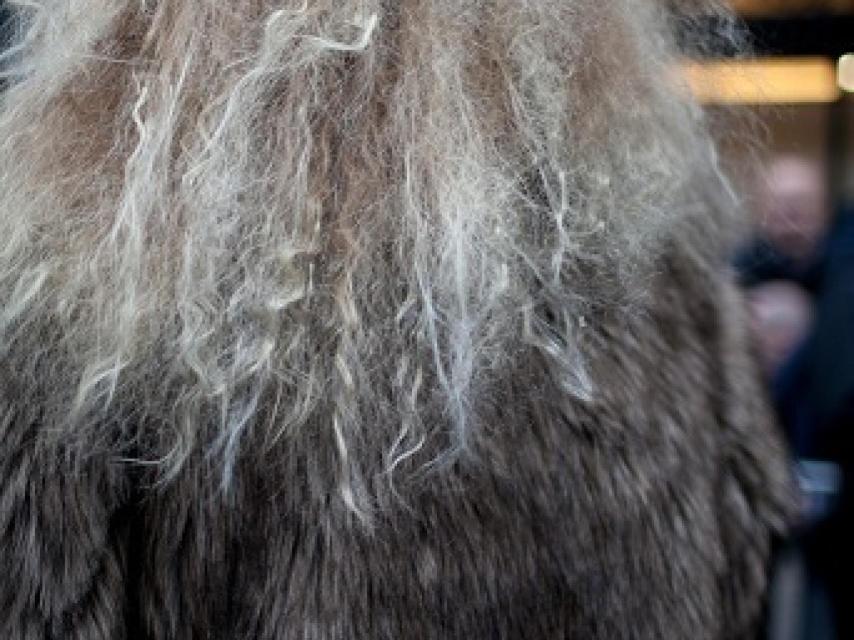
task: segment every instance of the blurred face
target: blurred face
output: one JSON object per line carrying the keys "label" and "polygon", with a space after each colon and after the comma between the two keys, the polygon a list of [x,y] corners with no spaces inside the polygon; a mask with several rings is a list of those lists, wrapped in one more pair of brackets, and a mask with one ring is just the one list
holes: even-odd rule
{"label": "blurred face", "polygon": [[758,350],[763,369],[769,378],[774,375],[806,337],[810,329],[813,315],[813,304],[809,296],[798,286],[788,282],[774,281],[752,288],[748,293],[748,301],[751,314],[751,333]]}
{"label": "blurred face", "polygon": [[816,165],[800,158],[792,157],[778,159],[770,167],[761,197],[761,211],[760,228],[769,241],[780,251],[797,260],[809,257],[824,234],[828,223],[826,196],[823,174]]}

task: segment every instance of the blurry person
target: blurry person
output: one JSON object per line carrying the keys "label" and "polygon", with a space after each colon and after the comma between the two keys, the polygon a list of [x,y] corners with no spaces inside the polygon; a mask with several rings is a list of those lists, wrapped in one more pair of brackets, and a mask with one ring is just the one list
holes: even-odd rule
{"label": "blurry person", "polygon": [[814,303],[811,295],[794,282],[782,280],[772,280],[752,287],[747,292],[750,314],[751,335],[780,419],[794,453],[799,456],[808,455],[814,428],[813,415],[804,381],[798,377],[800,362],[799,350],[803,349],[813,327],[814,317]]}
{"label": "blurry person", "polygon": [[829,221],[826,182],[820,167],[815,163],[798,156],[781,156],[772,163],[765,183],[759,224],[763,234],[774,248],[795,263],[803,263],[814,254],[827,229]]}
{"label": "blurry person", "polygon": [[770,537],[783,528],[790,503],[788,466],[761,395],[756,367],[746,353],[747,329],[742,301],[723,263],[723,229],[735,207],[699,110],[671,80],[676,58],[663,3],[651,0],[158,0],[15,2],[20,36],[5,73],[13,80],[0,109],[0,638],[36,640],[441,638],[724,639],[748,637],[761,606]]}
{"label": "blurry person", "polygon": [[798,155],[779,155],[771,161],[759,188],[757,229],[756,236],[751,245],[739,255],[738,264],[743,282],[747,286],[770,280],[792,280],[812,291],[817,285],[817,264],[821,258],[825,238],[831,222],[830,209],[825,175],[821,166],[814,161]]}
{"label": "blurry person", "polygon": [[758,346],[760,361],[766,376],[771,380],[778,373],[780,369],[807,337],[812,326],[813,314],[813,302],[809,294],[796,284],[786,281],[770,281],[752,288],[748,292],[751,323],[751,331],[754,341]]}
{"label": "blurry person", "polygon": [[813,454],[817,430],[809,380],[804,365],[812,335],[816,302],[830,216],[825,174],[817,163],[799,155],[783,154],[772,159],[758,190],[758,212],[754,238],[737,257],[736,264],[742,285],[748,288],[752,320],[752,337],[762,362],[777,414],[795,457],[802,458]]}
{"label": "blurry person", "polygon": [[[810,594],[827,592],[832,604],[833,623],[840,638],[854,637],[854,624],[847,603],[854,558],[847,541],[854,535],[854,511],[851,484],[854,473],[854,335],[854,216],[843,210],[834,216],[823,173],[815,163],[793,156],[782,156],[773,160],[760,204],[760,217],[756,241],[737,260],[742,283],[751,287],[754,310],[766,318],[754,326],[754,339],[774,371],[769,381],[774,404],[796,457],[806,506],[800,517],[799,545],[803,548],[812,584]],[[805,304],[804,293],[812,298],[813,316],[811,327],[795,349],[788,349],[789,339],[801,334],[803,321],[794,317]],[[819,633],[808,614],[805,633],[815,635]],[[782,323],[788,314],[787,326],[776,326],[769,315],[773,312]],[[789,294],[782,294],[781,279],[788,280]],[[789,295],[800,288],[798,303]],[[781,307],[792,303],[787,312]]]}

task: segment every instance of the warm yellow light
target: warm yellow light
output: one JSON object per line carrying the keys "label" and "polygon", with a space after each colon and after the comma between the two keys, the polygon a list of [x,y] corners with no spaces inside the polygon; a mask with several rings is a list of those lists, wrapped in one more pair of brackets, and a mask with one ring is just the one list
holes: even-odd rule
{"label": "warm yellow light", "polygon": [[838,85],[843,91],[850,92],[854,92],[854,54],[849,53],[840,57],[837,63],[837,75]]}
{"label": "warm yellow light", "polygon": [[689,86],[699,101],[706,103],[733,104],[769,104],[818,103],[833,102],[839,98],[840,93],[836,70],[831,59],[820,57],[784,58],[780,57],[743,61],[723,61],[689,62],[684,65],[684,72]]}

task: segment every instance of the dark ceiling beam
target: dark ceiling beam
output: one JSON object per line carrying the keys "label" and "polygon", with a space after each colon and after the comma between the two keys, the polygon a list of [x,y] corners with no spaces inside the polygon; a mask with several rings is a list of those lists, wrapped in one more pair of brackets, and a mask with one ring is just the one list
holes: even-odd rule
{"label": "dark ceiling beam", "polygon": [[817,15],[782,19],[778,18],[753,19],[746,22],[750,35],[750,43],[758,55],[787,55],[791,56],[820,55],[836,57],[845,53],[854,52],[854,15]]}
{"label": "dark ceiling beam", "polygon": [[[800,16],[751,18],[743,21],[743,39],[746,43],[748,52],[757,56],[822,56],[837,57],[845,53],[854,53],[854,14],[832,15],[826,14]],[[690,22],[690,29],[680,31],[679,39],[683,49],[693,57],[730,57],[744,52],[744,47],[733,45],[731,24],[716,18],[708,18]],[[701,50],[697,47],[696,40],[708,39]]]}

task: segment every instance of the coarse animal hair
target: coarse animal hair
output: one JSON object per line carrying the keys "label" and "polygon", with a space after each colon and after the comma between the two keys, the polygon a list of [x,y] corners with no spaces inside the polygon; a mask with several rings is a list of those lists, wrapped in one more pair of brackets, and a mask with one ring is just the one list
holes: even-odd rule
{"label": "coarse animal hair", "polygon": [[722,267],[723,228],[739,209],[708,136],[705,116],[679,81],[673,25],[692,20],[655,0],[19,0],[15,44],[1,58],[8,85],[0,109],[0,562],[10,577],[0,579],[0,636],[31,639],[304,638],[730,638],[746,632],[759,614],[770,533],[782,529],[788,496],[787,467],[746,353],[737,297]]}
{"label": "coarse animal hair", "polygon": [[[675,58],[667,31],[651,28],[664,14],[652,3],[632,1],[383,2],[364,0],[240,1],[232,2],[18,2],[23,30],[7,74],[15,80],[0,115],[2,354],[36,377],[43,357],[57,358],[45,425],[58,431],[99,429],[117,406],[133,407],[133,424],[155,421],[173,430],[172,445],[158,465],[172,478],[194,447],[205,441],[228,486],[244,430],[261,428],[272,439],[306,428],[333,430],[340,457],[342,494],[354,510],[371,503],[359,465],[360,449],[377,445],[370,424],[397,424],[393,439],[383,443],[388,474],[423,448],[422,464],[443,465],[470,452],[482,394],[490,391],[490,373],[505,366],[522,344],[544,353],[567,393],[583,397],[593,393],[577,343],[586,308],[598,300],[642,294],[646,258],[685,216],[717,215],[735,204],[710,202],[696,185],[727,193],[726,183],[715,176],[713,150],[702,132],[701,113],[669,83]],[[121,434],[131,441],[141,436],[129,425]]]}

